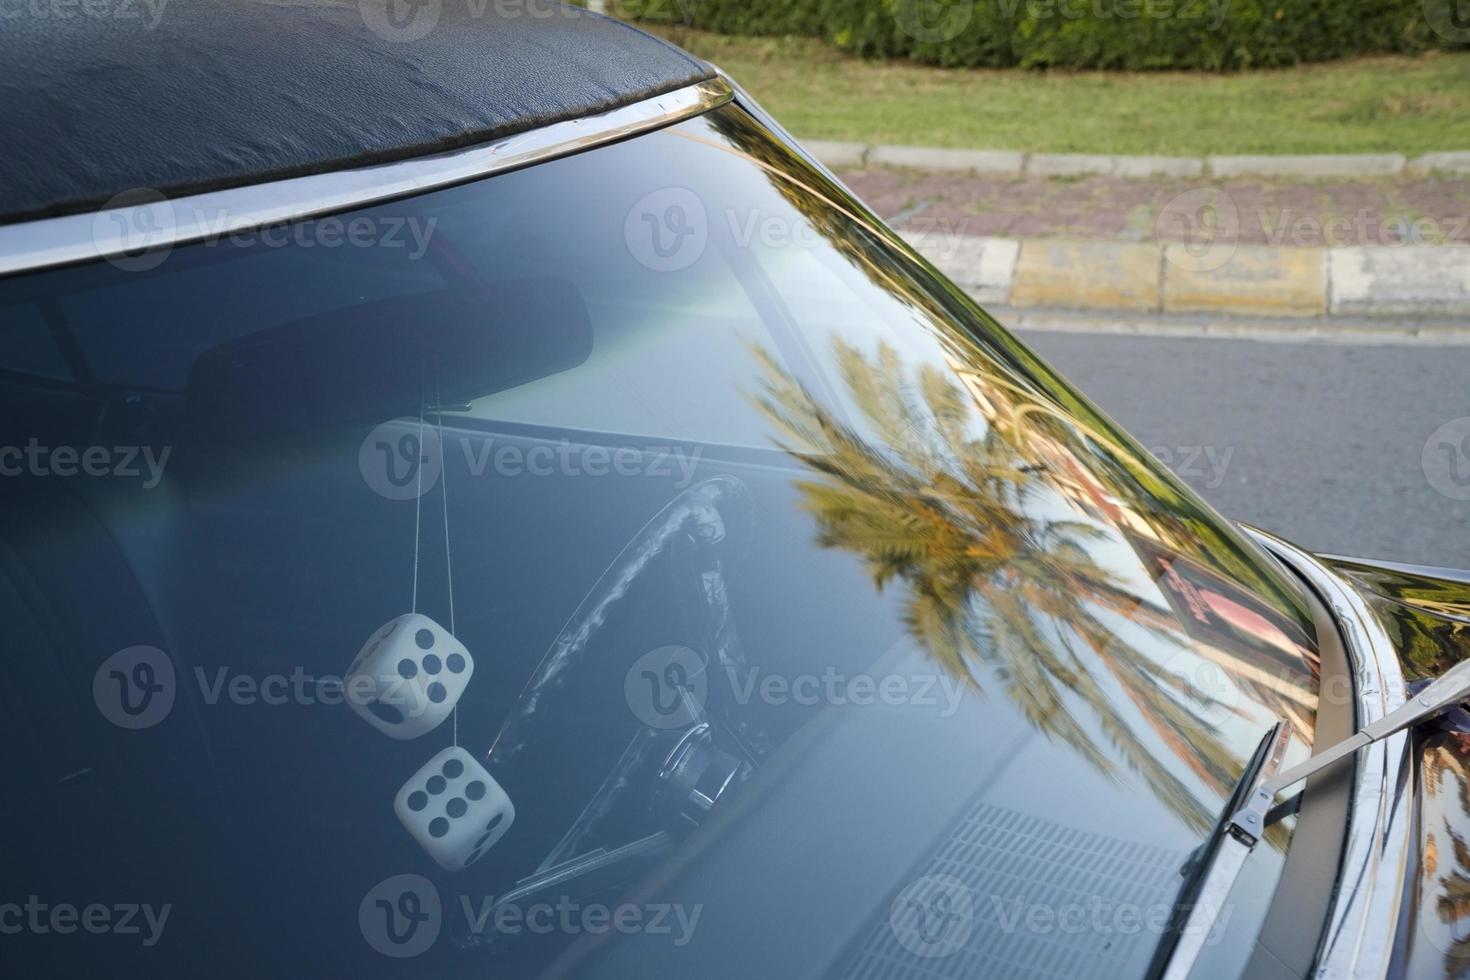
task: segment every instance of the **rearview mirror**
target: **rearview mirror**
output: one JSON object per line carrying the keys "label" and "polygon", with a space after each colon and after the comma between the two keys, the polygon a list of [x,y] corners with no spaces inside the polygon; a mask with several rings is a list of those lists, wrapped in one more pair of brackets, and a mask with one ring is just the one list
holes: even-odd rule
{"label": "rearview mirror", "polygon": [[203,442],[227,444],[275,438],[310,430],[364,424],[417,413],[425,406],[459,404],[576,367],[591,354],[592,336],[587,308],[572,283],[558,278],[542,277],[487,284],[480,290],[415,295],[332,311],[262,331],[203,352],[191,367],[187,387],[188,411]]}

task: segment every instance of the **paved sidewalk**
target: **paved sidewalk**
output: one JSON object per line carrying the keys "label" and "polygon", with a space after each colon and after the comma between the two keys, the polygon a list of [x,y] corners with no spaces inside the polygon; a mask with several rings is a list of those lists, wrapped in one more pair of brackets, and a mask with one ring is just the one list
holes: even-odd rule
{"label": "paved sidewalk", "polygon": [[1470,176],[1423,179],[1296,181],[1280,179],[1130,178],[1097,176],[1068,179],[1039,177],[1012,178],[870,167],[838,172],[878,214],[909,228],[948,228],[961,235],[1023,238],[1064,237],[1123,242],[1186,242],[1198,237],[1205,220],[1200,209],[1215,207],[1215,227],[1238,244],[1300,247],[1394,245],[1402,243],[1470,245]]}
{"label": "paved sidewalk", "polygon": [[1397,153],[1279,155],[1139,156],[1069,153],[1034,153],[1000,150],[972,150],[813,140],[804,140],[805,145],[830,166],[853,168],[867,165],[912,167],[920,170],[962,172],[1016,176],[1068,176],[1111,175],[1127,177],[1215,177],[1258,176],[1315,179],[1470,174],[1470,150],[1436,152],[1410,157]]}
{"label": "paved sidewalk", "polygon": [[1229,314],[1304,319],[1399,316],[1470,317],[1470,175],[1314,181],[1256,178],[1011,177],[871,166],[838,172],[868,204],[901,230],[933,263],[987,304],[1173,314]]}

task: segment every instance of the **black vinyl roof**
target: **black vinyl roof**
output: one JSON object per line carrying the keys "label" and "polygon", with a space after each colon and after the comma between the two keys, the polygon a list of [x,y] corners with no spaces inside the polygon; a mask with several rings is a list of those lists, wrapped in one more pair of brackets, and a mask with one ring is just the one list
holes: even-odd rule
{"label": "black vinyl roof", "polygon": [[16,4],[0,25],[0,222],[93,210],[120,192],[143,187],[176,196],[442,151],[605,110],[712,77],[710,66],[621,22],[544,0],[81,0]]}

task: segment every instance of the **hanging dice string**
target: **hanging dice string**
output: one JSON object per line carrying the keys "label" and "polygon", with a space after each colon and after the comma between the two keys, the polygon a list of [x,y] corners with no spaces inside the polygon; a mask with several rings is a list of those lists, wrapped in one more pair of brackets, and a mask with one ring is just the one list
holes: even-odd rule
{"label": "hanging dice string", "polygon": [[415,447],[416,484],[415,503],[415,517],[411,612],[417,613],[418,571],[419,573],[423,468],[426,461],[423,450],[423,442],[425,427],[425,388],[423,374],[423,362],[421,357],[419,368],[420,401],[418,415],[418,432]]}
{"label": "hanging dice string", "polygon": [[[352,710],[381,733],[400,740],[418,738],[450,718],[453,744],[436,755],[399,792],[393,807],[400,822],[442,868],[459,871],[480,859],[505,833],[516,816],[513,803],[491,775],[458,743],[458,699],[464,694],[474,670],[474,659],[458,638],[454,594],[442,394],[437,351],[430,347],[420,357],[416,492],[411,614],[397,617],[368,639],[348,670],[353,690],[359,678],[369,683],[372,697],[346,699]],[[417,611],[422,538],[423,467],[438,459],[437,477],[446,481],[441,492],[448,606],[448,630]],[[412,690],[428,700],[409,703],[422,711],[403,712],[399,681],[410,680]],[[427,414],[435,415],[436,458],[426,452]],[[434,371],[432,405],[426,370]]]}
{"label": "hanging dice string", "polygon": [[[446,566],[446,580],[448,596],[449,628],[451,635],[458,637],[455,619],[452,562],[450,547],[449,508],[447,489],[447,466],[445,462],[443,429],[442,420],[443,408],[440,387],[437,347],[434,352],[434,370],[436,437],[438,445]],[[457,721],[458,717],[457,701],[451,715],[453,745],[458,747]]]}
{"label": "hanging dice string", "polygon": [[[435,397],[434,402],[435,426],[442,500],[450,633],[457,636],[454,606],[452,559],[450,551],[449,506],[447,491],[447,468],[445,462],[438,358],[436,349],[433,362]],[[417,603],[421,542],[423,482],[423,470],[428,461],[424,449],[424,440],[427,410],[424,396],[426,388],[423,377],[423,364],[420,360],[420,401],[418,414],[417,461],[414,544],[412,583],[411,612],[418,613]],[[452,745],[458,746],[458,710],[457,703],[452,711]]]}

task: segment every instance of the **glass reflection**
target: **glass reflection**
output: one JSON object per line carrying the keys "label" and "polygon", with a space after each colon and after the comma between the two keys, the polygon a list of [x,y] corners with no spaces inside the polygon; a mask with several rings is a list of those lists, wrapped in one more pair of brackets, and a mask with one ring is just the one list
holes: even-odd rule
{"label": "glass reflection", "polygon": [[[1238,751],[1216,732],[1220,724],[1254,725],[1282,715],[1310,733],[1315,698],[1301,659],[1306,652],[1237,590],[1197,616],[1229,633],[1217,644],[1198,642],[1185,632],[1159,589],[1150,594],[1118,564],[1125,547],[1167,555],[1169,548],[1146,537],[1148,525],[1136,520],[1132,539],[1121,527],[1128,514],[1075,456],[1052,416],[1054,435],[1025,423],[1031,412],[977,369],[964,372],[965,386],[932,365],[908,371],[894,349],[882,344],[870,357],[840,340],[834,341],[842,382],[862,412],[863,425],[884,437],[871,442],[827,410],[767,352],[759,352],[768,376],[756,402],[782,435],[779,445],[811,470],[814,478],[797,483],[820,545],[860,555],[877,588],[903,587],[906,625],[914,638],[946,671],[979,689],[979,664],[1038,728],[1110,775],[1117,765],[1077,714],[1079,700],[1133,770],[1188,824],[1203,833],[1216,818],[1159,754],[1164,747],[1206,783],[1223,794],[1236,778]],[[1147,730],[1120,708],[1119,690]],[[1204,692],[1191,679],[1210,677],[1216,689]],[[1185,584],[1170,566],[1171,591]],[[1286,835],[1277,827],[1271,838],[1280,847]]]}

